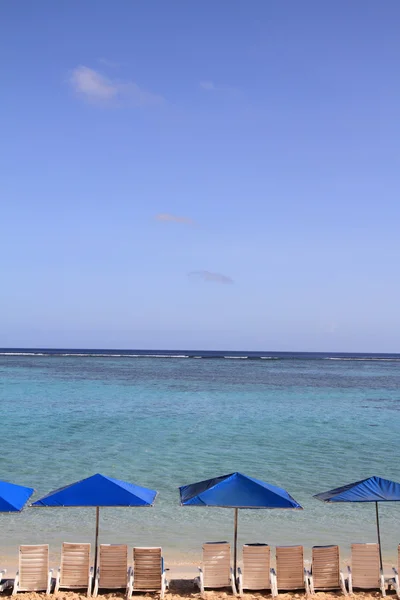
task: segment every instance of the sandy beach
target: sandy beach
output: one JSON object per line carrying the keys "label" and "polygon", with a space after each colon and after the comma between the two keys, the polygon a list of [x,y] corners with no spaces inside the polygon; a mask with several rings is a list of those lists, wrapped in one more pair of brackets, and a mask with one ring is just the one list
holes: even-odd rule
{"label": "sandy beach", "polygon": [[[201,595],[191,580],[182,579],[184,580],[171,580],[170,587],[164,598],[167,600],[201,599]],[[206,600],[228,600],[234,596],[227,590],[225,591],[207,591],[204,596]],[[49,596],[61,600],[83,600],[88,597],[84,594],[60,591],[59,593]],[[357,600],[372,600],[381,597],[380,592],[360,592],[355,593],[352,597],[357,598]],[[318,600],[332,600],[344,597],[341,593],[331,593],[318,592],[312,597]],[[307,598],[307,595],[303,593],[284,593],[279,595],[280,600],[301,600]],[[255,600],[265,598],[271,598],[271,594],[258,592],[252,592],[243,594],[244,600]],[[25,600],[40,600],[47,596],[43,593],[21,593],[17,595]],[[105,600],[121,599],[125,598],[124,593],[107,593],[98,595]],[[134,594],[133,598],[159,598],[159,594],[149,594],[144,595],[138,594]],[[394,598],[393,592],[389,592],[389,595]],[[8,590],[7,594],[12,593]]]}
{"label": "sandy beach", "polygon": [[[165,600],[201,599],[201,594],[192,581],[198,572],[196,565],[173,565],[168,570],[169,588],[165,595]],[[300,600],[314,598],[318,600],[332,600],[345,597],[340,591],[334,592],[317,592],[312,596],[300,591],[279,593],[279,600]],[[227,600],[234,597],[230,589],[226,588],[222,590],[207,590],[204,595],[205,600]],[[83,600],[87,598],[85,592],[61,590],[57,593],[49,596],[61,600]],[[368,590],[366,591],[357,591],[351,596],[360,600],[371,600],[382,597],[380,591]],[[242,597],[246,600],[254,600],[273,597],[266,591],[244,592]],[[123,592],[115,591],[110,592],[99,590],[99,597],[105,600],[122,599],[127,598]],[[47,594],[36,592],[22,592],[17,595],[25,600],[42,600]],[[144,594],[134,593],[132,599],[151,598],[159,598],[159,593],[148,593]],[[393,590],[386,590],[386,594],[393,599],[397,597]],[[11,596],[12,587],[3,592],[3,596]],[[385,570],[385,577],[390,575],[389,566]],[[8,578],[12,575],[7,572]]]}
{"label": "sandy beach", "polygon": [[[201,564],[201,559],[198,563],[186,564],[171,563],[166,565],[169,588],[165,596],[166,600],[178,600],[191,598],[201,599],[201,594],[193,582],[194,578],[198,575],[198,564]],[[317,592],[312,596],[300,591],[278,593],[281,600],[299,600],[312,597],[318,600],[331,600],[344,597],[340,591],[334,592]],[[234,597],[232,591],[228,588],[221,590],[207,590],[204,596],[205,600],[227,600]],[[57,593],[50,596],[63,600],[83,600],[87,597],[84,591],[80,592],[61,590]],[[361,600],[370,600],[381,597],[380,591],[368,590],[366,591],[357,591],[351,596]],[[266,591],[245,592],[242,597],[248,600],[253,599],[272,598],[271,594]],[[109,600],[120,598],[125,598],[125,593],[116,591],[110,592],[99,590],[99,597]],[[46,593],[30,592],[21,592],[17,595],[26,600],[39,600],[45,597]],[[160,598],[158,593],[150,593],[144,594],[134,593],[132,598]],[[385,579],[392,576],[392,567],[391,563],[385,563],[384,568]],[[17,567],[14,565],[7,570],[6,579],[12,579],[15,575]],[[390,597],[397,598],[395,591],[386,589],[386,594]],[[345,574],[349,561],[342,561],[341,568]],[[3,592],[3,596],[11,595],[11,587]],[[53,566],[53,578],[58,570]]]}

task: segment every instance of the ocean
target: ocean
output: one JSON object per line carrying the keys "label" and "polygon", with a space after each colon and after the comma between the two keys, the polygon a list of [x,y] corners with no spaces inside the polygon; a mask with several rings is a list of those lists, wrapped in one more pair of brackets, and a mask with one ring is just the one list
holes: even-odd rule
{"label": "ocean", "polygon": [[[50,491],[98,472],[155,489],[159,492],[154,508],[101,509],[100,542],[136,545],[162,545],[166,562],[184,564],[199,560],[203,541],[232,540],[233,510],[179,506],[178,486],[199,480],[238,471],[284,488],[304,507],[303,511],[242,510],[239,514],[239,544],[262,541],[273,545],[304,544],[307,553],[314,544],[340,543],[343,557],[348,555],[351,542],[376,541],[375,505],[326,505],[312,498],[313,494],[374,475],[400,481],[399,446],[400,418],[400,355],[162,351],[56,350],[2,349],[0,353],[1,450],[0,457],[0,479],[35,487],[35,500]],[[18,544],[50,543],[52,555],[58,557],[61,541],[94,542],[95,509],[63,509],[27,508],[20,514],[0,514],[1,530],[0,560],[2,564],[17,557]],[[400,505],[387,503],[380,508],[384,560],[389,561],[396,555]]]}

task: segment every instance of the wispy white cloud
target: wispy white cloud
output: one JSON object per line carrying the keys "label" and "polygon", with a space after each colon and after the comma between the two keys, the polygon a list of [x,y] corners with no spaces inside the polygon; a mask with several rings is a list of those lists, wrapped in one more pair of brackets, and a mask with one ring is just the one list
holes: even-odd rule
{"label": "wispy white cloud", "polygon": [[199,87],[203,90],[207,92],[223,92],[235,94],[239,92],[239,90],[232,86],[222,84],[218,84],[210,80],[203,80],[199,82]]}
{"label": "wispy white cloud", "polygon": [[209,91],[215,90],[216,88],[215,84],[212,81],[208,80],[204,80],[199,83],[199,86],[203,89]]}
{"label": "wispy white cloud", "polygon": [[180,223],[184,224],[193,225],[194,223],[193,219],[189,218],[190,217],[178,216],[167,213],[160,213],[155,216],[155,219],[162,222],[167,222]]}
{"label": "wispy white cloud", "polygon": [[118,91],[117,86],[94,70],[84,66],[79,66],[72,71],[70,79],[70,82],[75,91],[88,99],[106,101],[116,97]]}
{"label": "wispy white cloud", "polygon": [[116,69],[120,67],[120,64],[117,62],[110,60],[106,58],[99,58],[98,61],[101,64],[107,67],[111,68]]}
{"label": "wispy white cloud", "polygon": [[130,81],[125,82],[109,78],[103,75],[99,72],[86,66],[81,65],[72,70],[69,79],[69,83],[77,94],[88,102],[111,106],[126,106],[141,107],[158,105],[163,102],[163,98],[144,89],[134,82]]}
{"label": "wispy white cloud", "polygon": [[218,273],[212,272],[205,270],[198,270],[200,271],[195,271],[188,273],[189,277],[192,277],[200,279],[206,282],[211,282],[225,284],[233,284],[234,282],[232,278],[228,276]]}

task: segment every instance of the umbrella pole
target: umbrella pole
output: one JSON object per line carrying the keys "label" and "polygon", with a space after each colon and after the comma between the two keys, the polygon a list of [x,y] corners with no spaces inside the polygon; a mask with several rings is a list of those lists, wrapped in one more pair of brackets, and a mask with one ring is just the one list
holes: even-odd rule
{"label": "umbrella pole", "polygon": [[95,548],[94,569],[94,576],[96,577],[97,568],[98,560],[98,547],[99,527],[99,508],[97,505],[96,510],[96,521],[95,542]]}
{"label": "umbrella pole", "polygon": [[234,521],[234,576],[236,582],[237,572],[237,542],[238,522],[238,508],[235,508]]}
{"label": "umbrella pole", "polygon": [[381,544],[380,530],[379,517],[378,506],[378,502],[375,502],[376,508],[376,517],[377,531],[377,535],[379,548],[380,562],[380,567],[382,571],[383,569],[382,553]]}

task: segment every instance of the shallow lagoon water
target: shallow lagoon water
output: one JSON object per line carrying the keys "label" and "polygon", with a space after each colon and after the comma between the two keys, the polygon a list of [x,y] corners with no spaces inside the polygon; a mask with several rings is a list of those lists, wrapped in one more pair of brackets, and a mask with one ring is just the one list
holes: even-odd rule
{"label": "shallow lagoon water", "polygon": [[[231,510],[179,506],[178,486],[217,475],[239,471],[285,488],[304,506],[304,511],[239,511],[239,543],[266,542],[272,545],[302,544],[309,549],[313,544],[340,543],[343,556],[349,553],[350,542],[375,541],[375,505],[326,505],[312,498],[315,493],[373,475],[400,481],[399,451],[400,415],[400,359],[379,360],[323,355],[285,355],[276,360],[191,359],[132,356],[88,356],[80,350],[81,356],[0,354],[0,403],[2,411],[0,478],[36,488],[35,499],[56,488],[98,472],[159,490],[155,508],[102,509],[100,539],[106,543],[127,543],[131,545],[163,545],[165,557],[172,562],[192,562],[199,559],[202,541],[232,538],[233,515]],[[1,555],[15,557],[19,543],[50,543],[52,554],[58,554],[61,541],[93,541],[95,509],[30,509],[18,515],[0,515],[2,534]],[[398,527],[400,505],[386,503],[380,507],[384,559],[394,558],[400,538]]]}

